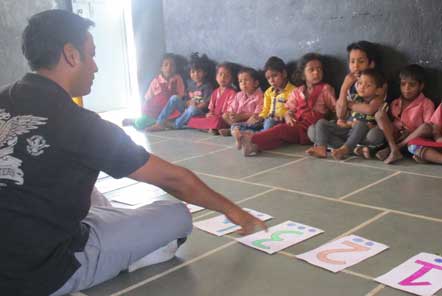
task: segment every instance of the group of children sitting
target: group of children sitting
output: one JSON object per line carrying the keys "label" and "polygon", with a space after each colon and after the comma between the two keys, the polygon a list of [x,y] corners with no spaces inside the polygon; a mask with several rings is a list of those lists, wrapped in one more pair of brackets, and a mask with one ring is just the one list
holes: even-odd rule
{"label": "group of children sitting", "polygon": [[341,160],[352,154],[369,159],[373,154],[388,165],[402,159],[407,148],[417,162],[430,162],[442,164],[442,104],[435,110],[434,103],[422,94],[425,84],[425,70],[419,65],[408,65],[399,72],[401,96],[388,104],[386,100],[387,86],[386,80],[377,68],[377,46],[367,41],[358,41],[347,46],[349,71],[343,82],[337,100],[334,87],[324,82],[323,57],[316,53],[308,53],[299,60],[290,81],[284,61],[277,57],[270,57],[265,64],[263,71],[266,79],[270,86],[263,94],[260,88],[258,71],[248,67],[241,68],[237,74],[240,91],[236,92],[233,82],[234,74],[231,62],[217,65],[216,78],[218,88],[214,89],[210,82],[207,56],[192,55],[190,61],[190,80],[186,87],[182,78],[176,71],[174,56],[169,54],[164,57],[160,73],[151,83],[145,97],[142,117],[135,119],[125,119],[122,125],[131,125],[140,130],[151,132],[188,127],[235,138],[237,148],[246,156],[252,156],[263,150],[271,150],[286,144],[314,144],[305,152],[313,157],[326,158],[329,148],[334,159]]}

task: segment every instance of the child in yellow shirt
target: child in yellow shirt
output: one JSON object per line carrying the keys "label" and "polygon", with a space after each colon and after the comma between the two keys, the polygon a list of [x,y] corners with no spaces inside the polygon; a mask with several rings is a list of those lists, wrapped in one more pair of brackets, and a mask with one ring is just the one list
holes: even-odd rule
{"label": "child in yellow shirt", "polygon": [[[255,115],[248,120],[247,123],[252,126],[262,123],[264,125],[262,130],[266,130],[277,124],[284,122],[284,116],[287,111],[286,102],[290,94],[296,87],[288,81],[288,76],[285,63],[280,57],[272,56],[266,61],[264,68],[264,74],[270,86],[265,92],[264,95],[263,109],[259,115]],[[235,138],[238,147],[240,147],[239,143],[242,136],[240,128],[232,129],[232,134]],[[243,132],[251,132],[249,129]]]}

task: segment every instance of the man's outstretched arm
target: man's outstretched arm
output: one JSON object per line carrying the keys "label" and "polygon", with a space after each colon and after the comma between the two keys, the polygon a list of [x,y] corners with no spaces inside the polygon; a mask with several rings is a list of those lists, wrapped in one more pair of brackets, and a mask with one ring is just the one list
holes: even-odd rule
{"label": "man's outstretched arm", "polygon": [[265,223],[254,217],[220,194],[210,188],[197,177],[194,173],[187,169],[167,162],[158,157],[151,155],[148,161],[136,171],[128,176],[135,180],[152,184],[161,188],[170,194],[186,202],[201,206],[205,208],[217,211],[224,214],[234,223],[239,225],[243,228],[239,233],[246,234],[252,233],[256,227],[266,229]]}

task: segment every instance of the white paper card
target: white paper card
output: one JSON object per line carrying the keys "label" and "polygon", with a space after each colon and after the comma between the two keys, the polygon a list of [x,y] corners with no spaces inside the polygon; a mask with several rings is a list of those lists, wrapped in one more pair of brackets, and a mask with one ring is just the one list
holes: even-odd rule
{"label": "white paper card", "polygon": [[350,235],[325,244],[313,250],[296,256],[298,258],[306,261],[312,264],[334,272],[340,271],[348,267],[356,264],[383,251],[388,248],[388,246],[354,235]]}
{"label": "white paper card", "polygon": [[136,182],[138,181],[128,178],[115,179],[111,177],[107,177],[97,180],[97,181],[95,185],[98,191],[104,194],[105,193],[125,187],[138,183]]}
{"label": "white paper card", "polygon": [[192,204],[191,204],[184,202],[183,202],[187,207],[189,209],[190,213],[194,213],[204,210],[205,208]]}
{"label": "white paper card", "polygon": [[153,185],[142,183],[143,189],[138,192],[131,194],[129,191],[117,196],[111,198],[112,201],[134,206],[141,204],[148,204],[154,201],[156,197],[166,194],[162,189]]}
{"label": "white paper card", "polygon": [[237,239],[237,241],[249,246],[265,252],[269,254],[272,254],[293,245],[317,235],[323,232],[323,230],[314,227],[291,221],[287,221],[280,224],[269,228],[268,232],[262,231],[246,236]]}
{"label": "white paper card", "polygon": [[381,283],[394,288],[412,293],[417,295],[428,296],[432,295],[442,288],[442,257],[428,253],[420,253],[401,264],[387,273],[375,279],[377,281]]}
{"label": "white paper card", "polygon": [[[222,215],[212,218],[200,221],[194,222],[194,226],[202,230],[218,236],[221,236],[239,230],[241,227],[233,223],[228,219],[227,219],[225,215]],[[262,221],[266,221],[272,218],[270,215],[253,210],[245,208],[243,209],[251,214]]]}

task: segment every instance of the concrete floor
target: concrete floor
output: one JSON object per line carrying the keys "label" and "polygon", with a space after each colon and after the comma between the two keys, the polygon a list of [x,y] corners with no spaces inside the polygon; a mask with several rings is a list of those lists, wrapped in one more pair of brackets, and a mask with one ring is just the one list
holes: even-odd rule
{"label": "concrete floor", "polygon": [[[305,146],[293,145],[246,159],[234,147],[232,137],[211,136],[195,130],[167,131],[146,135],[126,127],[127,133],[138,143],[162,158],[191,169],[213,188],[243,206],[267,213],[275,217],[267,225],[275,225],[288,220],[296,221],[323,229],[324,233],[271,256],[238,243],[234,239],[236,235],[217,237],[195,229],[189,239],[180,249],[175,259],[130,273],[123,273],[114,279],[91,289],[75,294],[92,296],[113,295],[190,295],[194,296],[243,295],[309,295],[350,295],[391,296],[408,294],[379,284],[372,279],[388,271],[420,252],[442,253],[442,166],[417,164],[408,158],[396,165],[385,165],[381,162],[350,158],[344,161],[323,160],[313,159],[304,155]],[[295,255],[315,248],[343,234],[355,234],[390,246],[389,250],[336,274],[324,270],[297,259]],[[110,200],[116,196],[146,195],[146,187],[129,179],[115,180],[102,174],[97,185]],[[208,218],[218,215],[205,209],[193,215],[194,221]],[[104,116],[119,123],[122,116],[111,113]],[[151,200],[172,198],[166,195],[152,195]],[[442,296],[442,291],[436,295]]]}

